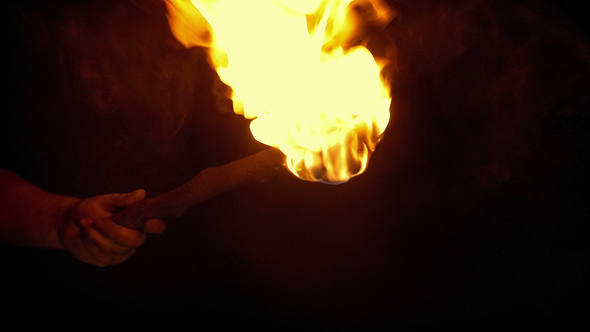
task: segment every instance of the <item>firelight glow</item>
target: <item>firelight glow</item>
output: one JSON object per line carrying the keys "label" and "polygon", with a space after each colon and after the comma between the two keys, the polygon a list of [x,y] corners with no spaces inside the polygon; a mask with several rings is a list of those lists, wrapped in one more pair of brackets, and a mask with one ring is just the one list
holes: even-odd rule
{"label": "firelight glow", "polygon": [[363,172],[389,121],[390,98],[388,88],[380,76],[381,69],[370,52],[363,45],[349,48],[345,45],[357,29],[358,17],[351,9],[354,4],[368,5],[375,19],[387,19],[389,9],[378,1],[298,0],[167,0],[169,24],[177,40],[187,47],[203,46],[209,48],[210,62],[223,82],[231,87],[234,112],[252,120],[250,126],[254,138],[263,143],[281,150],[285,155],[289,170],[303,180],[342,183]]}

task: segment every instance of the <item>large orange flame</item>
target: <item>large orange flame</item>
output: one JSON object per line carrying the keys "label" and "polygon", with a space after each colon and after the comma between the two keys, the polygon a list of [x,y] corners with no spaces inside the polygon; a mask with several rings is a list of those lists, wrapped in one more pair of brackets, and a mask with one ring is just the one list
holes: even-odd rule
{"label": "large orange flame", "polygon": [[[260,142],[280,149],[287,157],[287,165],[292,173],[305,180],[338,183],[344,182],[365,170],[367,163],[388,123],[390,100],[389,93],[380,76],[380,68],[369,51],[363,45],[346,49],[346,44],[355,31],[355,16],[350,9],[352,1],[322,0],[167,0],[169,24],[176,38],[187,47],[200,46],[210,47],[210,63],[217,71],[222,81],[231,87],[234,111],[252,120],[250,127],[253,135]],[[388,20],[388,8],[378,1],[354,1],[369,6],[374,19]]]}

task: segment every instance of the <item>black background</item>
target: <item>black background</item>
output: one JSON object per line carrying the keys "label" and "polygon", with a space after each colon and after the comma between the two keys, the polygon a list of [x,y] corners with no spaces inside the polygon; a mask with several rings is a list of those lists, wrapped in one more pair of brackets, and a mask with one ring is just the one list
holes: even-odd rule
{"label": "black background", "polygon": [[[398,62],[385,70],[392,82],[392,120],[365,174],[338,186],[304,182],[285,172],[268,183],[248,186],[208,201],[169,223],[165,233],[152,237],[122,265],[99,268],[78,262],[65,252],[2,246],[3,303],[8,306],[0,312],[4,322],[50,316],[61,326],[73,317],[107,325],[124,318],[136,324],[191,322],[193,326],[254,326],[285,330],[305,327],[372,330],[397,327],[510,325],[516,322],[528,324],[567,324],[583,317],[587,297],[588,139],[589,53],[586,44],[588,7],[572,1],[550,4],[531,1],[389,1],[401,14],[383,31],[372,31],[364,37],[371,47]],[[202,49],[186,50],[175,42],[167,26],[162,5],[156,1],[66,2],[9,2],[4,6],[5,82],[2,133],[3,165],[50,192],[81,197],[145,188],[152,197],[188,181],[198,170],[228,162],[263,148],[251,138],[245,119],[224,111],[228,104],[213,92],[218,84]],[[384,45],[395,45],[397,53]]]}

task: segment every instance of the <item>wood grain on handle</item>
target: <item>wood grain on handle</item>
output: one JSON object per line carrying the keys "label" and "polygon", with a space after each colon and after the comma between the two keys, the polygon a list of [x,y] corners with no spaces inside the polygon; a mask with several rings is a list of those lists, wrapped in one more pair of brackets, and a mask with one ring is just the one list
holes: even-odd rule
{"label": "wood grain on handle", "polygon": [[121,226],[142,230],[144,221],[151,219],[160,219],[172,216],[179,217],[188,209],[211,198],[249,183],[266,181],[285,169],[284,163],[285,159],[283,153],[276,149],[270,148],[224,165],[205,169],[183,185],[164,194],[152,198],[148,198],[128,207],[120,212],[113,215],[111,219]]}

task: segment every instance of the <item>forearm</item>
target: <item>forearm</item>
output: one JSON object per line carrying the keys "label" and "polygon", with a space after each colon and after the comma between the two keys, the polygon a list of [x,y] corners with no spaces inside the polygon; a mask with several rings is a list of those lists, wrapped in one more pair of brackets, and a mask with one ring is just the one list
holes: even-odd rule
{"label": "forearm", "polygon": [[58,195],[47,192],[35,186],[11,172],[0,169],[0,226],[0,241],[5,244],[21,246],[32,246],[46,248],[62,248],[58,235],[58,229],[64,222],[67,215],[80,200],[76,198]]}

